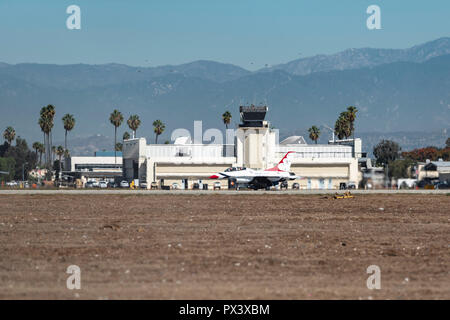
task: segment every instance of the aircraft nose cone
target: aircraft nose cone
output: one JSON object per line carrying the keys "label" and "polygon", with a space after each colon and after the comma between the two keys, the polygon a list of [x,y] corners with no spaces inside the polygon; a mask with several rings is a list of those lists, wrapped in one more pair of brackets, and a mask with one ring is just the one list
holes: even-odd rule
{"label": "aircraft nose cone", "polygon": [[210,179],[219,179],[219,176],[217,175],[212,175],[211,174]]}

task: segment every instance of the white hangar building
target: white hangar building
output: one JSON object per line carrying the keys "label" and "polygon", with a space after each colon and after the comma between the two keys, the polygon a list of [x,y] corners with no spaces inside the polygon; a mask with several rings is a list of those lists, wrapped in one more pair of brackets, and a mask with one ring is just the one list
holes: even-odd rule
{"label": "white hangar building", "polygon": [[[163,185],[168,186],[175,182],[185,188],[192,188],[193,184],[200,182],[210,185],[217,180],[209,180],[210,176],[233,166],[257,169],[265,169],[275,166],[288,151],[296,151],[292,158],[291,171],[303,179],[289,182],[290,186],[295,182],[299,183],[301,189],[338,189],[341,182],[354,182],[357,186],[358,174],[358,160],[361,156],[361,139],[331,142],[327,144],[316,144],[308,145],[302,137],[290,137],[277,144],[277,131],[271,129],[268,122],[264,120],[268,108],[264,106],[240,106],[241,122],[235,133],[234,144],[213,144],[193,143],[190,137],[176,138],[173,144],[148,144],[145,138],[132,139],[124,141],[123,148],[123,174],[127,180],[137,179],[141,182],[146,182],[149,189],[152,182],[157,182],[159,186]],[[228,186],[228,181],[220,180],[223,188]]]}

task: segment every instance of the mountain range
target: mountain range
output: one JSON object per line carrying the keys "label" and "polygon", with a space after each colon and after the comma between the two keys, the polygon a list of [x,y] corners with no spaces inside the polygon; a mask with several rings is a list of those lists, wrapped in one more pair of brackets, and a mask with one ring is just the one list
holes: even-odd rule
{"label": "mountain range", "polygon": [[404,49],[378,49],[374,48],[350,49],[331,55],[319,55],[295,60],[285,64],[280,64],[267,69],[268,71],[279,70],[298,75],[305,75],[316,72],[339,70],[356,69],[366,67],[370,67],[397,62],[413,62],[420,63],[428,60],[434,57],[450,54],[450,38],[441,38],[434,41]]}
{"label": "mountain range", "polygon": [[[227,109],[233,114],[233,126],[239,122],[238,106],[242,104],[267,104],[269,108],[267,119],[282,132],[304,130],[313,125],[333,125],[340,112],[351,104],[359,109],[356,124],[356,132],[416,132],[445,130],[450,128],[450,37],[439,39],[407,49],[349,49],[333,55],[321,55],[301,59],[251,72],[237,66],[210,61],[198,61],[176,66],[146,67],[134,67],[118,64],[92,65],[81,64],[71,65],[57,65],[26,63],[13,65],[0,62],[0,107],[2,111],[0,128],[12,125],[18,134],[28,139],[40,139],[41,135],[37,121],[41,107],[50,103],[56,106],[58,120],[66,113],[73,113],[77,121],[76,127],[69,137],[82,138],[97,135],[112,135],[113,127],[107,119],[114,108],[120,109],[126,119],[131,114],[138,114],[143,122],[137,135],[153,137],[151,123],[157,118],[166,123],[166,136],[161,137],[160,141],[170,138],[170,131],[179,127],[192,130],[194,120],[203,120],[203,128],[224,128],[220,115]],[[62,136],[63,132],[61,121],[56,121],[54,135]],[[128,129],[124,122],[119,134]]]}

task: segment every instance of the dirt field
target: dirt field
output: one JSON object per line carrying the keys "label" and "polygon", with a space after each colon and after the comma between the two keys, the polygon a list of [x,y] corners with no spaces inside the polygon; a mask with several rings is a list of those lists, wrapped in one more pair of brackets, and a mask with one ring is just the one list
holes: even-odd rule
{"label": "dirt field", "polygon": [[[353,199],[336,200],[324,195],[275,195],[0,195],[0,298],[5,299],[118,299],[337,299],[450,299],[450,195],[358,195]],[[67,268],[70,264],[81,267],[81,290],[66,289]],[[369,290],[366,285],[368,265],[378,265],[381,270],[381,290]]]}

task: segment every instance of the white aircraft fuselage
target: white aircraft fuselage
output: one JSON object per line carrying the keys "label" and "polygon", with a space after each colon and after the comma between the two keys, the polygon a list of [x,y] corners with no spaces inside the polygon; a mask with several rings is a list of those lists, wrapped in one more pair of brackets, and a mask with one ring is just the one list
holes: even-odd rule
{"label": "white aircraft fuselage", "polygon": [[229,179],[237,184],[237,188],[241,184],[245,184],[254,189],[260,189],[278,185],[280,182],[297,179],[301,178],[292,172],[289,172],[290,168],[290,164],[289,155],[295,152],[288,152],[275,167],[264,170],[258,170],[242,167],[233,167],[211,176],[210,179]]}

